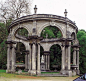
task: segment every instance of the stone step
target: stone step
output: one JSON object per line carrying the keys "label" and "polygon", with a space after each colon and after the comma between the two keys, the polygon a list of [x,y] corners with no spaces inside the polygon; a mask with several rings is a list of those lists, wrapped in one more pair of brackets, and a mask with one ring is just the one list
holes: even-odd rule
{"label": "stone step", "polygon": [[56,73],[51,73],[53,74],[46,74],[36,75],[39,76],[58,76],[63,77],[63,76],[67,77],[69,75],[64,75]]}

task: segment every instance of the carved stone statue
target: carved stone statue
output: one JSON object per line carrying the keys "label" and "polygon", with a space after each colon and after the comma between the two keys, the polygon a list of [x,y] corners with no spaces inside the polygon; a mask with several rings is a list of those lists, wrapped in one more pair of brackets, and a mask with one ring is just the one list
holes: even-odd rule
{"label": "carved stone statue", "polygon": [[42,54],[41,63],[44,63],[44,56]]}

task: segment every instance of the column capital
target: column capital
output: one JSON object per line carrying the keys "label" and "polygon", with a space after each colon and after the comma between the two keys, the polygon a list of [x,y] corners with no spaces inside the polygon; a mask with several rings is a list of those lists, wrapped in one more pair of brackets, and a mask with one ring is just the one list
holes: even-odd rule
{"label": "column capital", "polygon": [[32,43],[29,43],[29,45],[32,45]]}
{"label": "column capital", "polygon": [[65,47],[65,43],[63,46],[63,44],[60,46]]}
{"label": "column capital", "polygon": [[36,45],[37,43],[33,41],[33,42],[31,43]]}
{"label": "column capital", "polygon": [[31,42],[33,43],[29,43],[29,45],[38,44],[35,42]]}
{"label": "column capital", "polygon": [[76,48],[77,51],[79,51],[79,48]]}
{"label": "column capital", "polygon": [[44,55],[50,55],[50,51],[44,51],[44,53],[43,51]]}
{"label": "column capital", "polygon": [[29,54],[29,50],[26,50],[22,52],[25,52],[25,54]]}
{"label": "column capital", "polygon": [[40,43],[36,43],[39,45],[40,45]]}

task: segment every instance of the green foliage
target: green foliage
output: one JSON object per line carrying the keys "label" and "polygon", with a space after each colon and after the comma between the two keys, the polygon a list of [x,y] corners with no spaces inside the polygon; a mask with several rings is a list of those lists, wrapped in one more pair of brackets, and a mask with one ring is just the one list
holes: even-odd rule
{"label": "green foliage", "polygon": [[49,26],[45,28],[44,28],[41,34],[42,37],[45,38],[46,38],[46,35],[48,35],[47,38],[61,38],[62,36],[62,35],[58,28],[57,28],[53,26]]}
{"label": "green foliage", "polygon": [[7,27],[8,25],[7,24],[11,22],[6,22],[6,24],[4,23],[0,23],[0,69],[6,69],[7,56],[7,45],[5,43],[6,40],[8,35]]}
{"label": "green foliage", "polygon": [[5,40],[8,35],[7,29],[5,24],[4,23],[0,23],[0,43],[1,43]]}
{"label": "green foliage", "polygon": [[16,61],[18,64],[21,63],[25,63],[25,55],[24,50],[25,52],[25,48],[24,44],[19,42],[18,44],[17,42],[16,50],[16,54],[17,58],[16,56]]}
{"label": "green foliage", "polygon": [[80,72],[82,73],[86,73],[86,31],[84,30],[79,30],[77,34],[77,37],[79,41],[80,47],[81,45],[80,50],[80,59],[79,57],[80,61]]}
{"label": "green foliage", "polygon": [[[6,69],[7,56],[7,45],[5,43],[6,40],[4,40],[0,45],[0,69]],[[3,51],[2,52],[2,50],[3,50]]]}
{"label": "green foliage", "polygon": [[52,70],[56,68],[53,68],[53,65],[58,65],[58,66],[57,70],[61,70],[61,54],[62,56],[61,51],[61,47],[60,46],[56,44],[57,45],[53,45],[50,49],[50,69]]}
{"label": "green foliage", "polygon": [[28,31],[24,28],[22,28],[17,31],[18,35],[26,37],[28,37]]}

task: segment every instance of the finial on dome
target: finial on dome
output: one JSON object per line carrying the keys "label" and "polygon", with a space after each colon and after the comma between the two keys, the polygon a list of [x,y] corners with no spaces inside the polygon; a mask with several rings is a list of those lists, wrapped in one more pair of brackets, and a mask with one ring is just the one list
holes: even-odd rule
{"label": "finial on dome", "polygon": [[35,5],[34,10],[34,14],[38,13],[37,12],[37,5]]}
{"label": "finial on dome", "polygon": [[64,11],[65,17],[67,17],[67,13],[68,13],[66,9],[65,8],[65,13]]}

